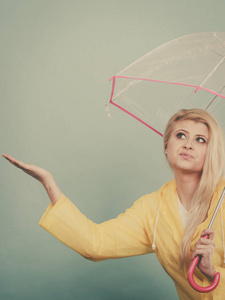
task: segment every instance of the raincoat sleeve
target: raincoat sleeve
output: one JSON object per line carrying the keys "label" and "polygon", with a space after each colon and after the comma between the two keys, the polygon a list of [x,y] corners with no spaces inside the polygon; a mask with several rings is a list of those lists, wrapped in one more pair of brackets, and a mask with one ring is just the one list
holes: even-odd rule
{"label": "raincoat sleeve", "polygon": [[144,211],[142,207],[143,197],[136,201],[132,207],[127,209],[125,213],[121,214],[116,218],[99,224],[93,222],[83,215],[73,203],[66,197],[66,196],[62,195],[54,206],[50,204],[40,220],[39,225],[49,232],[63,243],[77,252],[86,258],[94,261],[140,255],[153,252],[149,238],[146,232],[144,223],[145,215]]}
{"label": "raincoat sleeve", "polygon": [[[219,300],[223,300],[225,295],[225,268],[217,266],[215,266],[216,272],[220,272],[220,282],[216,289],[214,290],[213,295],[213,299]],[[208,284],[207,285],[211,284],[211,282]]]}

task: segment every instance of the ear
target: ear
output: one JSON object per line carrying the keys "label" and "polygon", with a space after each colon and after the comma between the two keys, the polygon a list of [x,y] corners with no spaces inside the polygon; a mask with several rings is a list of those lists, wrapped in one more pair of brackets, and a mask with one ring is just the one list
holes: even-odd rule
{"label": "ear", "polygon": [[167,145],[165,145],[165,149],[164,152],[167,156],[168,152],[167,149]]}

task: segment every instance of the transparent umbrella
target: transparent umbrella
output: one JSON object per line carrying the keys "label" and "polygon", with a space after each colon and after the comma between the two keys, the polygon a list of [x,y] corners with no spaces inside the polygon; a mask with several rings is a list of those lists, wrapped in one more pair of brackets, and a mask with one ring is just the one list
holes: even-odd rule
{"label": "transparent umbrella", "polygon": [[188,35],[178,38],[160,46],[146,54],[111,78],[112,82],[112,89],[110,101],[107,105],[108,111],[110,105],[113,105],[130,115],[162,136],[166,124],[170,116],[182,108],[199,108],[207,110],[213,114],[221,124],[225,128],[224,112],[225,114],[225,32],[202,32]]}

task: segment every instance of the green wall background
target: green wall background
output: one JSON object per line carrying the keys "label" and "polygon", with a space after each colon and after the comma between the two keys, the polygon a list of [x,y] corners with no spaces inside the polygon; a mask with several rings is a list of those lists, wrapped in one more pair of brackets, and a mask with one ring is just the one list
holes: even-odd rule
{"label": "green wall background", "polygon": [[[111,112],[113,119],[109,119],[105,111],[105,105],[110,98],[111,83],[107,80],[130,63],[161,44],[186,34],[204,31],[224,31],[225,23],[224,19],[225,1],[206,0],[110,0],[0,0],[0,104],[0,127],[1,153],[8,153],[23,161],[41,166],[51,171],[62,191],[93,221],[100,222],[117,216],[142,195],[158,189],[163,183],[171,178],[171,174],[163,155],[162,146],[162,138],[153,133],[146,127],[112,107]],[[70,299],[83,300],[121,299],[125,300],[160,299],[178,299],[173,283],[163,270],[154,255],[95,263],[87,261],[39,227],[38,223],[49,202],[48,198],[43,188],[39,183],[11,165],[2,158],[0,162],[1,173],[0,188],[1,193],[0,230],[1,243],[0,252],[0,299],[9,300],[40,299],[47,300]]]}

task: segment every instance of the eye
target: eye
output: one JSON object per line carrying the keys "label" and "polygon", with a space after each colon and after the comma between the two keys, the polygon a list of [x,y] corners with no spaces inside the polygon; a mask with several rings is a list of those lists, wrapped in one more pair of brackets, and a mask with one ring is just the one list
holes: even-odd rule
{"label": "eye", "polygon": [[195,140],[201,143],[205,143],[206,142],[204,138],[200,137],[199,137]]}
{"label": "eye", "polygon": [[186,137],[186,135],[182,132],[178,132],[180,133],[176,133],[178,134],[176,135],[178,139],[185,139]]}

